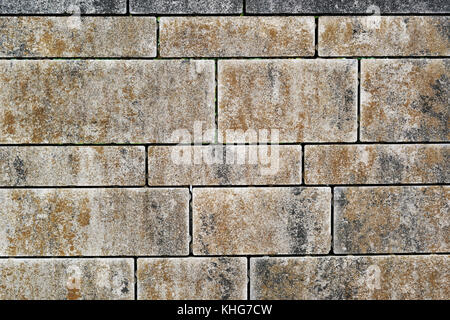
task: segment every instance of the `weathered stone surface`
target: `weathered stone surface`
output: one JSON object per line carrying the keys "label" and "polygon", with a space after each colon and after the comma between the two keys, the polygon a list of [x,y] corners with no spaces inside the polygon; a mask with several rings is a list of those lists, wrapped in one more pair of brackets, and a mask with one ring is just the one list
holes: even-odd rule
{"label": "weathered stone surface", "polygon": [[65,1],[57,0],[4,0],[0,2],[0,13],[5,14],[80,14],[78,13],[87,14],[122,14],[126,13],[126,0],[100,0],[102,1],[94,0],[63,0]]}
{"label": "weathered stone surface", "polygon": [[324,254],[329,253],[331,245],[331,192],[329,188],[280,188],[194,188],[193,195],[193,248],[194,254],[228,255],[245,254]]}
{"label": "weathered stone surface", "polygon": [[450,222],[449,218],[450,206],[450,188],[446,186],[428,186],[426,187],[363,187],[335,188],[334,207],[334,244],[333,248],[335,253],[409,253],[450,252]]}
{"label": "weathered stone surface", "polygon": [[0,17],[2,45],[0,47],[0,57],[156,57],[156,19],[151,17],[18,17]]}
{"label": "weathered stone surface", "polygon": [[131,13],[146,14],[235,14],[243,12],[243,5],[242,0],[187,0],[182,1],[164,0],[130,0],[130,9]]}
{"label": "weathered stone surface", "polygon": [[382,300],[391,299],[395,300],[404,299],[439,299],[446,300],[450,298],[449,276],[450,272],[450,260],[448,255],[431,256],[388,256],[309,257],[287,258],[257,258],[251,259],[250,268],[251,282],[250,280],[251,299],[378,299]]}
{"label": "weathered stone surface", "polygon": [[325,16],[319,18],[319,56],[431,56],[450,55],[450,43],[449,18],[444,16],[381,16],[359,17],[340,17]]}
{"label": "weathered stone surface", "polygon": [[449,111],[450,63],[444,59],[422,59],[390,60],[363,60],[361,67],[362,76],[361,95],[361,141],[450,141],[450,134],[448,129]]}
{"label": "weathered stone surface", "polygon": [[384,145],[309,145],[305,146],[305,183],[310,184],[381,184],[404,183],[448,183],[450,179],[449,161],[450,155],[450,149],[448,145],[431,144],[427,145]]}
{"label": "weathered stone surface", "polygon": [[448,1],[442,0],[392,0],[388,1],[384,0],[342,0],[338,1],[320,0],[246,0],[246,13],[299,13],[316,14],[337,13],[341,14],[346,13],[368,14],[391,13],[446,13],[450,12],[450,5]]}
{"label": "weathered stone surface", "polygon": [[219,61],[218,74],[218,99],[219,105],[218,126],[226,142],[258,142],[254,139],[250,141],[244,141],[234,138],[228,139],[227,130],[246,130],[278,129],[280,142],[351,142],[356,141],[357,119],[357,65],[356,60],[309,60],[235,60]]}
{"label": "weathered stone surface", "polygon": [[162,17],[160,21],[160,54],[164,57],[254,57],[283,56],[314,56],[314,41],[315,23],[313,17]]}
{"label": "weathered stone surface", "polygon": [[172,139],[173,132],[178,129],[184,129],[193,133],[194,121],[203,121],[207,128],[214,128],[214,61],[156,60],[152,61],[134,60],[86,60],[80,61],[42,60],[12,60],[0,62],[0,124],[0,143],[124,143],[179,142]]}
{"label": "weathered stone surface", "polygon": [[189,193],[187,189],[118,189],[101,189],[0,189],[0,256],[100,256],[137,255],[187,255],[189,251],[188,214]]}
{"label": "weathered stone surface", "polygon": [[0,186],[101,186],[124,185],[132,186],[145,185],[145,148],[136,146],[129,147],[125,146],[79,146],[50,146],[34,147],[29,146],[25,147],[0,147]]}
{"label": "weathered stone surface", "polygon": [[134,259],[114,258],[105,259],[0,259],[0,299],[5,300],[79,300],[130,300],[134,298]]}
{"label": "weathered stone surface", "polygon": [[137,279],[138,283],[137,289],[138,293],[138,299],[143,300],[241,300],[247,299],[247,263],[246,258],[240,258],[223,257],[219,258],[158,258],[138,259]]}
{"label": "weathered stone surface", "polygon": [[242,185],[301,184],[301,161],[302,153],[301,146],[285,146],[277,145],[255,146],[244,145],[234,146],[212,145],[208,146],[162,146],[148,147],[149,185]]}

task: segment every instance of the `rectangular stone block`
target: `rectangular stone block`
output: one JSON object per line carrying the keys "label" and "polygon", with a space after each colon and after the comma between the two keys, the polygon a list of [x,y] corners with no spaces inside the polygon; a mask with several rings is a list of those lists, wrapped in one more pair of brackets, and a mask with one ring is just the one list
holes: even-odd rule
{"label": "rectangular stone block", "polygon": [[130,0],[130,11],[134,14],[238,14],[243,12],[243,5],[242,0],[166,0]]}
{"label": "rectangular stone block", "polygon": [[447,59],[407,59],[395,60],[391,59],[381,60],[363,60],[361,66],[362,81],[361,86],[361,141],[386,141],[390,142],[403,141],[429,141],[433,142],[450,140],[449,125],[449,109],[450,65]]}
{"label": "rectangular stone block", "polygon": [[193,253],[200,255],[232,255],[293,254],[328,254],[331,246],[331,193],[329,188],[272,187],[266,188],[194,188],[193,195]]}
{"label": "rectangular stone block", "polygon": [[141,186],[145,185],[145,148],[136,146],[48,146],[25,146],[15,147],[0,147],[0,186],[112,186],[116,185]]}
{"label": "rectangular stone block", "polygon": [[139,300],[245,300],[247,297],[247,259],[235,257],[222,257],[218,258],[150,258],[138,259],[137,266],[137,291]]}
{"label": "rectangular stone block", "polygon": [[449,18],[445,16],[376,16],[357,17],[327,16],[319,17],[319,56],[448,56],[450,52],[450,41]]}
{"label": "rectangular stone block", "polygon": [[132,300],[134,296],[134,259],[115,258],[79,259],[0,259],[0,299],[5,300]]}
{"label": "rectangular stone block", "polygon": [[164,57],[258,57],[281,56],[289,57],[300,56],[313,56],[315,51],[315,41],[314,37],[315,27],[314,17],[201,17],[162,17],[160,21],[160,54]]}
{"label": "rectangular stone block", "polygon": [[302,153],[301,146],[275,145],[256,146],[242,145],[236,146],[210,145],[208,146],[151,146],[148,150],[148,180],[149,185],[163,186],[168,185],[258,185],[277,184],[301,184],[301,161]]}
{"label": "rectangular stone block", "polygon": [[87,14],[126,14],[126,0],[104,0],[100,1],[96,0],[63,0],[65,1],[57,0],[5,0],[0,2],[0,13],[3,14],[80,14],[78,13]]}
{"label": "rectangular stone block", "polygon": [[188,219],[189,213],[189,189],[150,189],[146,188],[128,189],[91,189],[0,189],[0,256],[112,256],[161,255],[187,255],[189,251]]}
{"label": "rectangular stone block", "polygon": [[81,17],[77,16],[65,17],[23,17],[0,17],[2,46],[0,48],[0,57],[156,57],[156,19],[152,17]]}
{"label": "rectangular stone block", "polygon": [[442,300],[448,300],[450,296],[449,276],[450,272],[450,260],[448,255],[415,256],[409,255],[407,256],[360,256],[322,257],[252,258],[250,264],[250,298],[256,300],[302,300],[306,299],[323,300],[425,300],[431,299]]}
{"label": "rectangular stone block", "polygon": [[299,13],[308,14],[366,14],[395,13],[446,13],[450,12],[450,5],[448,1],[440,0],[393,0],[389,1],[383,0],[342,0],[338,1],[320,0],[246,0],[246,13],[272,14],[288,13],[295,14]]}
{"label": "rectangular stone block", "polygon": [[218,126],[225,142],[259,142],[254,138],[247,141],[232,136],[226,131],[237,131],[279,130],[279,138],[281,142],[356,142],[357,118],[357,60],[335,60],[309,59],[307,60],[233,60],[219,61],[218,70]]}
{"label": "rectangular stone block", "polygon": [[425,186],[423,187],[355,187],[335,188],[334,205],[334,244],[333,248],[335,253],[349,254],[380,253],[415,253],[450,252],[450,222],[449,218],[450,206],[450,188],[446,186]]}
{"label": "rectangular stone block", "polygon": [[213,61],[173,60],[46,60],[11,60],[0,62],[0,143],[163,143],[178,142],[172,137],[175,130],[185,129],[190,139],[196,121],[202,121],[209,128],[214,128],[214,106],[215,86]]}
{"label": "rectangular stone block", "polygon": [[450,154],[448,145],[432,144],[423,145],[417,144],[394,145],[383,144],[379,145],[305,145],[305,184],[372,184],[425,183],[429,184],[436,183],[448,183],[450,179],[449,161]]}

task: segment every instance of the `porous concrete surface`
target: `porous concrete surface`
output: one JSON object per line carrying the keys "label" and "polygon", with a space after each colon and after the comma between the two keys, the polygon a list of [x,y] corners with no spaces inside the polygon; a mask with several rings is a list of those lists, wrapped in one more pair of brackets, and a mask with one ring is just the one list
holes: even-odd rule
{"label": "porous concrete surface", "polygon": [[100,189],[0,189],[0,202],[3,206],[0,210],[0,256],[110,256],[185,255],[189,254],[189,234],[188,230],[189,208],[189,189],[146,189],[142,188],[110,189]]}
{"label": "porous concrete surface", "polygon": [[0,13],[7,14],[70,14],[74,15],[85,14],[122,14],[126,13],[126,0],[64,0],[2,0],[0,3]]}
{"label": "porous concrete surface", "polygon": [[392,253],[433,253],[450,251],[450,221],[448,217],[450,210],[450,188],[446,186],[416,186],[412,187],[404,186],[394,187],[339,187],[334,189],[334,223],[333,252],[341,254]]}
{"label": "porous concrete surface", "polygon": [[130,10],[132,14],[208,14],[237,14],[243,12],[243,4],[242,0],[174,0],[130,0]]}
{"label": "porous concrete surface", "polygon": [[218,127],[222,134],[223,142],[259,142],[255,139],[246,141],[233,138],[228,140],[226,130],[279,130],[279,138],[281,142],[355,142],[357,137],[357,60],[306,59],[294,60],[272,60],[224,60],[218,62]]}
{"label": "porous concrete surface", "polygon": [[315,40],[314,36],[315,24],[313,17],[162,17],[160,21],[160,48],[162,57],[251,57],[284,56],[288,57],[301,56],[314,56]]}
{"label": "porous concrete surface", "polygon": [[194,189],[193,196],[193,254],[219,255],[288,254],[324,254],[329,253],[331,245],[331,188],[306,188],[300,187],[284,188],[206,188]]}
{"label": "porous concrete surface", "polygon": [[450,141],[449,122],[449,91],[450,65],[447,59],[402,59],[398,60],[386,59],[362,60],[361,67],[362,84],[361,89],[361,141],[386,141],[391,142],[410,141],[414,142],[429,141]]}
{"label": "porous concrete surface", "polygon": [[1,40],[0,57],[137,57],[156,57],[156,19],[152,17],[73,17],[46,17],[42,16],[28,17],[0,17],[0,36]]}
{"label": "porous concrete surface", "polygon": [[179,142],[172,137],[175,130],[184,129],[192,135],[195,121],[203,121],[203,128],[214,128],[214,62],[202,60],[156,60],[152,61],[134,60],[5,60],[0,62],[0,124],[0,143],[158,143]]}
{"label": "porous concrete surface", "polygon": [[143,186],[145,182],[145,148],[141,146],[34,146],[21,146],[19,147],[0,147],[0,186],[112,186],[116,185],[135,186]]}
{"label": "porous concrete surface", "polygon": [[242,300],[247,299],[247,259],[235,257],[203,258],[189,257],[191,258],[142,258],[138,259],[137,273],[137,279],[138,283],[137,290],[139,300]]}
{"label": "porous concrete surface", "polygon": [[319,56],[426,56],[450,56],[450,45],[449,18],[445,16],[394,16],[342,17],[324,16],[319,18]]}
{"label": "porous concrete surface", "polygon": [[273,14],[296,14],[298,13],[307,14],[369,14],[376,15],[382,13],[450,13],[450,2],[443,0],[392,0],[388,1],[384,0],[340,0],[336,1],[322,0],[246,0],[246,13]]}
{"label": "porous concrete surface", "polygon": [[132,300],[134,296],[134,259],[116,258],[107,258],[103,259],[97,258],[85,259],[81,258],[73,259],[63,258],[65,259],[0,259],[0,299],[5,300]]}
{"label": "porous concrete surface", "polygon": [[447,299],[450,295],[449,279],[450,269],[450,260],[448,256],[439,255],[419,256],[407,255],[409,256],[362,256],[316,257],[252,258],[250,262],[250,298],[256,300],[293,300],[297,299],[332,300],[390,300]]}
{"label": "porous concrete surface", "polygon": [[449,144],[413,144],[397,145],[382,144],[378,145],[305,145],[305,183],[310,184],[395,184],[448,183],[450,179],[449,161],[450,153]]}
{"label": "porous concrete surface", "polygon": [[262,146],[246,145],[233,146],[215,145],[208,146],[149,146],[148,151],[148,183],[153,186],[176,185],[238,185],[297,184],[301,183],[302,170],[301,166],[302,151],[301,146],[269,145]]}

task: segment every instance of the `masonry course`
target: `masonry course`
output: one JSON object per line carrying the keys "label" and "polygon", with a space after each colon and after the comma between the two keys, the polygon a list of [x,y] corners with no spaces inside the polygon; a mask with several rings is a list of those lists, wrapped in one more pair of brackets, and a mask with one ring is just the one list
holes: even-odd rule
{"label": "masonry course", "polygon": [[149,158],[148,165],[149,169],[148,182],[150,186],[179,185],[262,185],[272,184],[285,185],[301,183],[302,169],[302,155],[301,146],[284,146],[278,145],[252,146],[244,145],[234,146],[212,145],[210,146],[152,146],[147,149]]}
{"label": "masonry course", "polygon": [[78,61],[46,60],[16,60],[0,62],[0,76],[2,83],[0,90],[0,101],[1,143],[156,143],[180,142],[171,136],[176,129],[185,129],[192,132],[196,121],[203,121],[206,128],[214,127],[214,62],[201,60],[193,61],[174,60],[154,61],[128,60],[82,60]]}
{"label": "masonry course", "polygon": [[0,147],[0,186],[119,186],[143,186],[145,182],[145,148],[140,146],[52,146],[36,146]]}
{"label": "masonry course", "polygon": [[138,300],[242,300],[247,298],[247,259],[235,257],[201,258],[190,257],[188,258],[142,258],[138,259],[137,271]]}
{"label": "masonry course", "polygon": [[450,209],[450,190],[448,186],[392,186],[388,187],[335,187],[334,206],[334,243],[333,248],[335,253],[343,254],[392,253],[437,253],[450,251],[450,240],[448,234],[450,227],[450,222],[447,216]]}
{"label": "masonry course", "polygon": [[318,257],[252,258],[250,265],[251,289],[251,299],[260,300],[298,299],[357,300],[367,299],[392,300],[444,299],[450,295],[448,284],[449,256],[431,256],[374,256]]}
{"label": "masonry course", "polygon": [[239,14],[243,12],[243,0],[191,0],[183,1],[161,0],[130,0],[130,7],[131,13],[144,14]]}
{"label": "masonry course", "polygon": [[319,56],[328,56],[332,57],[343,56],[444,56],[450,54],[449,20],[448,16],[398,16],[342,17],[324,16],[319,18],[319,45],[318,52]]}
{"label": "masonry course", "polygon": [[162,17],[160,21],[160,48],[162,57],[253,57],[284,56],[288,57],[301,56],[314,56],[314,32],[315,25],[313,17]]}
{"label": "masonry course", "polygon": [[0,259],[0,299],[5,300],[132,300],[134,296],[134,259],[115,258],[97,259],[83,258],[73,259],[41,259]]}
{"label": "masonry course", "polygon": [[375,15],[379,14],[406,13],[412,14],[417,13],[450,13],[450,4],[444,0],[394,0],[389,1],[381,0],[341,0],[337,1],[321,0],[246,0],[246,12],[253,14],[296,14],[300,13],[305,14],[370,14]]}
{"label": "masonry course", "polygon": [[331,225],[330,212],[331,188],[305,188],[301,187],[283,188],[276,188],[240,188],[212,189],[206,188],[194,189],[193,198],[193,248],[194,254],[230,255],[247,255],[258,254],[262,255],[293,254],[325,254],[330,251],[331,243]]}
{"label": "masonry course", "polygon": [[188,219],[189,211],[189,193],[187,189],[103,189],[0,189],[0,199],[2,203],[2,214],[0,218],[0,256],[98,256],[169,255],[187,255],[189,251]]}

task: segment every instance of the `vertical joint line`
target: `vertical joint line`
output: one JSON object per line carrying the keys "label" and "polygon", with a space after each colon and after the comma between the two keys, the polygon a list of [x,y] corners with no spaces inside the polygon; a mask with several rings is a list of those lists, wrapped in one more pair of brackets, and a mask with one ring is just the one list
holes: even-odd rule
{"label": "vertical joint line", "polygon": [[247,256],[247,300],[250,300],[250,283],[251,279],[250,272],[250,256]]}
{"label": "vertical joint line", "polygon": [[242,14],[245,15],[246,15],[246,0],[243,0],[243,9]]}
{"label": "vertical joint line", "polygon": [[148,146],[145,146],[145,177],[145,186],[149,187],[149,178],[148,171],[149,173],[148,156]]}
{"label": "vertical joint line", "polygon": [[360,142],[360,112],[361,106],[360,108],[361,102],[361,59],[358,59],[358,73],[357,77],[358,82],[357,93],[357,142]]}
{"label": "vertical joint line", "polygon": [[215,133],[214,142],[217,143],[218,143],[218,131],[219,133],[218,124],[218,59],[213,60],[215,61]]}
{"label": "vertical joint line", "polygon": [[134,300],[138,300],[137,283],[138,283],[137,274],[137,257],[134,257]]}
{"label": "vertical joint line", "polygon": [[128,0],[126,2],[126,15],[130,15],[130,1]]}
{"label": "vertical joint line", "polygon": [[331,212],[330,229],[331,235],[330,239],[331,241],[330,245],[330,250],[329,254],[332,255],[334,255],[334,214],[334,186],[331,186]]}
{"label": "vertical joint line", "polygon": [[158,15],[156,18],[156,35],[157,47],[156,58],[160,58],[160,18]]}
{"label": "vertical joint line", "polygon": [[189,203],[189,256],[193,256],[193,210],[192,206],[193,198],[193,187],[191,186],[189,186],[189,196],[190,194]]}
{"label": "vertical joint line", "polygon": [[315,41],[314,46],[315,52],[314,57],[318,58],[318,34],[319,22],[319,18],[317,17],[315,17],[315,26],[314,43]]}

